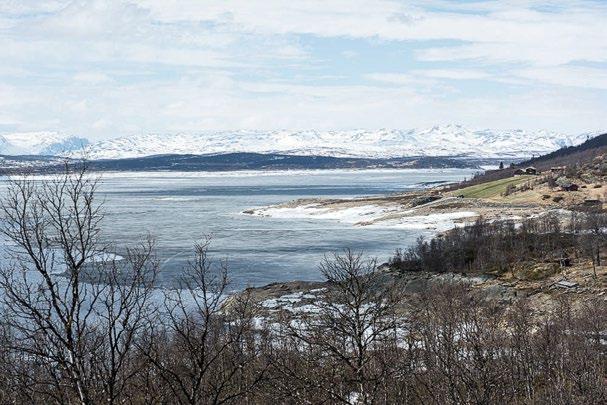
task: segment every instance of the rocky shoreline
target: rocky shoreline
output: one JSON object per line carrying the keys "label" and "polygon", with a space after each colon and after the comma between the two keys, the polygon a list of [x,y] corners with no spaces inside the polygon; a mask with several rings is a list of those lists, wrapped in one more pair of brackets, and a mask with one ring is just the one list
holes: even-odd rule
{"label": "rocky shoreline", "polygon": [[[535,316],[542,317],[554,310],[562,299],[569,299],[574,305],[579,307],[590,300],[600,297],[607,301],[607,266],[597,268],[597,274],[595,278],[591,263],[580,263],[579,265],[561,268],[551,264],[535,264],[535,271],[529,271],[515,275],[509,272],[498,276],[486,274],[472,275],[454,273],[400,272],[390,270],[387,265],[379,266],[378,271],[382,272],[383,283],[394,285],[402,299],[403,306],[402,311],[406,313],[406,304],[421,294],[431,291],[447,284],[458,284],[501,307],[509,307],[520,299],[526,299]],[[329,282],[292,281],[285,283],[273,283],[265,286],[248,288],[226,300],[225,308],[229,309],[234,299],[246,295],[255,305],[259,312],[258,317],[267,320],[286,315],[293,318],[312,315],[319,310],[319,306],[334,289]],[[544,271],[544,276],[535,279],[538,271]]]}

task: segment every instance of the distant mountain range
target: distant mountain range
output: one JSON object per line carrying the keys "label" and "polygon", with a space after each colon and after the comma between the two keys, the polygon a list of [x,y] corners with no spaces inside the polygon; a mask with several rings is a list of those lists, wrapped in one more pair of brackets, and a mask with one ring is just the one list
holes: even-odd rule
{"label": "distant mountain range", "polygon": [[198,155],[242,153],[278,154],[312,156],[323,156],[357,158],[433,157],[478,158],[501,158],[520,159],[548,153],[564,147],[577,145],[597,134],[587,133],[572,136],[548,131],[502,130],[470,130],[458,125],[448,125],[422,129],[400,130],[299,131],[216,131],[212,132],[138,135],[93,142],[84,138],[53,132],[41,132],[19,133],[0,135],[0,155],[48,155],[78,157],[85,156],[91,160],[137,158],[155,155]]}
{"label": "distant mountain range", "polygon": [[64,134],[56,132],[44,131],[40,132],[29,132],[6,134],[0,135],[0,154],[7,155],[38,155],[55,156],[80,150],[89,146],[90,142],[88,139]]}

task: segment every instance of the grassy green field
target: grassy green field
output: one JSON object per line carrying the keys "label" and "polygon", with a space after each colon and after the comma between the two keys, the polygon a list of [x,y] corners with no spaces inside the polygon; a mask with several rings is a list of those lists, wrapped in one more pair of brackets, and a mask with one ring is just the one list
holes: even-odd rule
{"label": "grassy green field", "polygon": [[510,185],[517,185],[523,183],[534,176],[527,176],[523,175],[494,181],[480,184],[468,187],[455,191],[454,194],[458,196],[462,195],[466,198],[490,198],[499,196],[505,192],[506,188]]}

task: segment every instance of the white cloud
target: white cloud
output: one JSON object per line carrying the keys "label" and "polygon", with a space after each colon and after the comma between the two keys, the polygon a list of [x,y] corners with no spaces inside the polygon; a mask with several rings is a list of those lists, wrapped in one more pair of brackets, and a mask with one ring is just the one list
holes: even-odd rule
{"label": "white cloud", "polygon": [[482,79],[486,79],[492,77],[491,75],[485,72],[480,70],[464,69],[429,69],[425,70],[416,70],[412,73],[422,76],[441,79],[468,80]]}
{"label": "white cloud", "polygon": [[[0,103],[0,124],[17,130],[34,129],[65,130],[102,137],[121,135],[129,132],[245,128],[299,128],[408,127],[457,122],[471,126],[587,129],[588,124],[607,126],[602,110],[606,100],[607,35],[604,28],[607,6],[602,2],[478,1],[473,2],[372,0],[39,0],[0,0]],[[489,83],[500,88],[493,96],[476,91]]]}
{"label": "white cloud", "polygon": [[48,13],[57,11],[69,4],[70,0],[4,0],[0,4],[0,14],[6,14],[10,16],[17,16],[25,14],[40,13]]}
{"label": "white cloud", "polygon": [[515,72],[517,76],[545,83],[566,86],[607,90],[607,68],[602,69],[577,66],[558,66],[556,67],[540,68],[526,69]]}
{"label": "white cloud", "polygon": [[[540,2],[516,2],[514,7],[508,2],[475,2],[476,10],[483,10],[483,14],[439,12],[423,7],[434,3],[417,1],[404,3],[386,0],[367,1],[359,0],[294,0],[287,2],[276,0],[253,1],[247,0],[226,1],[222,0],[208,1],[203,4],[196,0],[180,1],[178,8],[173,0],[139,0],[139,4],[151,11],[152,16],[166,22],[183,21],[207,21],[254,33],[277,34],[310,34],[327,37],[344,36],[359,38],[379,38],[387,40],[453,40],[471,42],[471,45],[436,48],[420,52],[420,57],[426,60],[478,59],[488,61],[523,61],[540,64],[566,63],[576,60],[607,61],[607,37],[604,33],[604,20],[607,16],[607,5],[595,2],[569,2],[552,12],[541,12],[529,8]],[[471,4],[467,9],[475,9]]]}
{"label": "white cloud", "polygon": [[365,76],[365,77],[370,80],[387,83],[399,85],[410,85],[419,83],[419,78],[414,76],[410,74],[388,73],[372,73]]}
{"label": "white cloud", "polygon": [[79,72],[72,77],[75,81],[94,84],[97,84],[111,81],[111,78],[107,74],[99,72]]}
{"label": "white cloud", "polygon": [[435,78],[411,73],[412,74],[402,73],[373,73],[364,75],[366,79],[384,85],[390,85],[400,87],[406,87],[410,89],[415,89],[419,94],[424,93],[428,93],[428,91],[433,91],[443,93],[451,91],[451,88]]}
{"label": "white cloud", "polygon": [[346,58],[351,59],[355,58],[359,56],[359,53],[353,50],[346,50],[341,52],[341,55]]}

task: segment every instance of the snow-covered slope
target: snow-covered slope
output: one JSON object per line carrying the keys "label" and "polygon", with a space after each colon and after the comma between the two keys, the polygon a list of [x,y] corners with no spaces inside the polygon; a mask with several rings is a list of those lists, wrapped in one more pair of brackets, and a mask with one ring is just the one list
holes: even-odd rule
{"label": "snow-covered slope", "polygon": [[[86,148],[88,159],[110,159],[139,157],[161,154],[212,154],[236,152],[281,153],[308,155],[368,157],[441,156],[456,156],[481,158],[498,157],[528,157],[553,151],[563,146],[578,145],[594,134],[582,134],[575,136],[545,131],[501,130],[470,130],[458,125],[448,125],[422,129],[400,130],[302,131],[229,131],[169,134],[152,134],[123,137],[92,143]],[[86,140],[49,132],[45,133],[11,134],[0,137],[0,154],[64,154],[81,157]]]}
{"label": "snow-covered slope", "polygon": [[89,158],[98,159],[111,159],[129,157],[138,157],[159,154],[208,154],[234,152],[284,153],[310,155],[365,157],[440,156],[499,157],[527,157],[551,152],[561,147],[579,144],[587,139],[588,134],[572,136],[546,131],[525,131],[521,130],[501,131],[486,130],[472,131],[460,126],[450,125],[420,130],[363,130],[341,131],[240,131],[208,132],[196,134],[144,135],[118,138],[94,143],[88,149]]}
{"label": "snow-covered slope", "polygon": [[43,131],[45,132],[38,132],[14,133],[0,135],[0,154],[11,155],[59,155],[67,153],[74,153],[90,143],[87,139],[54,132]]}

